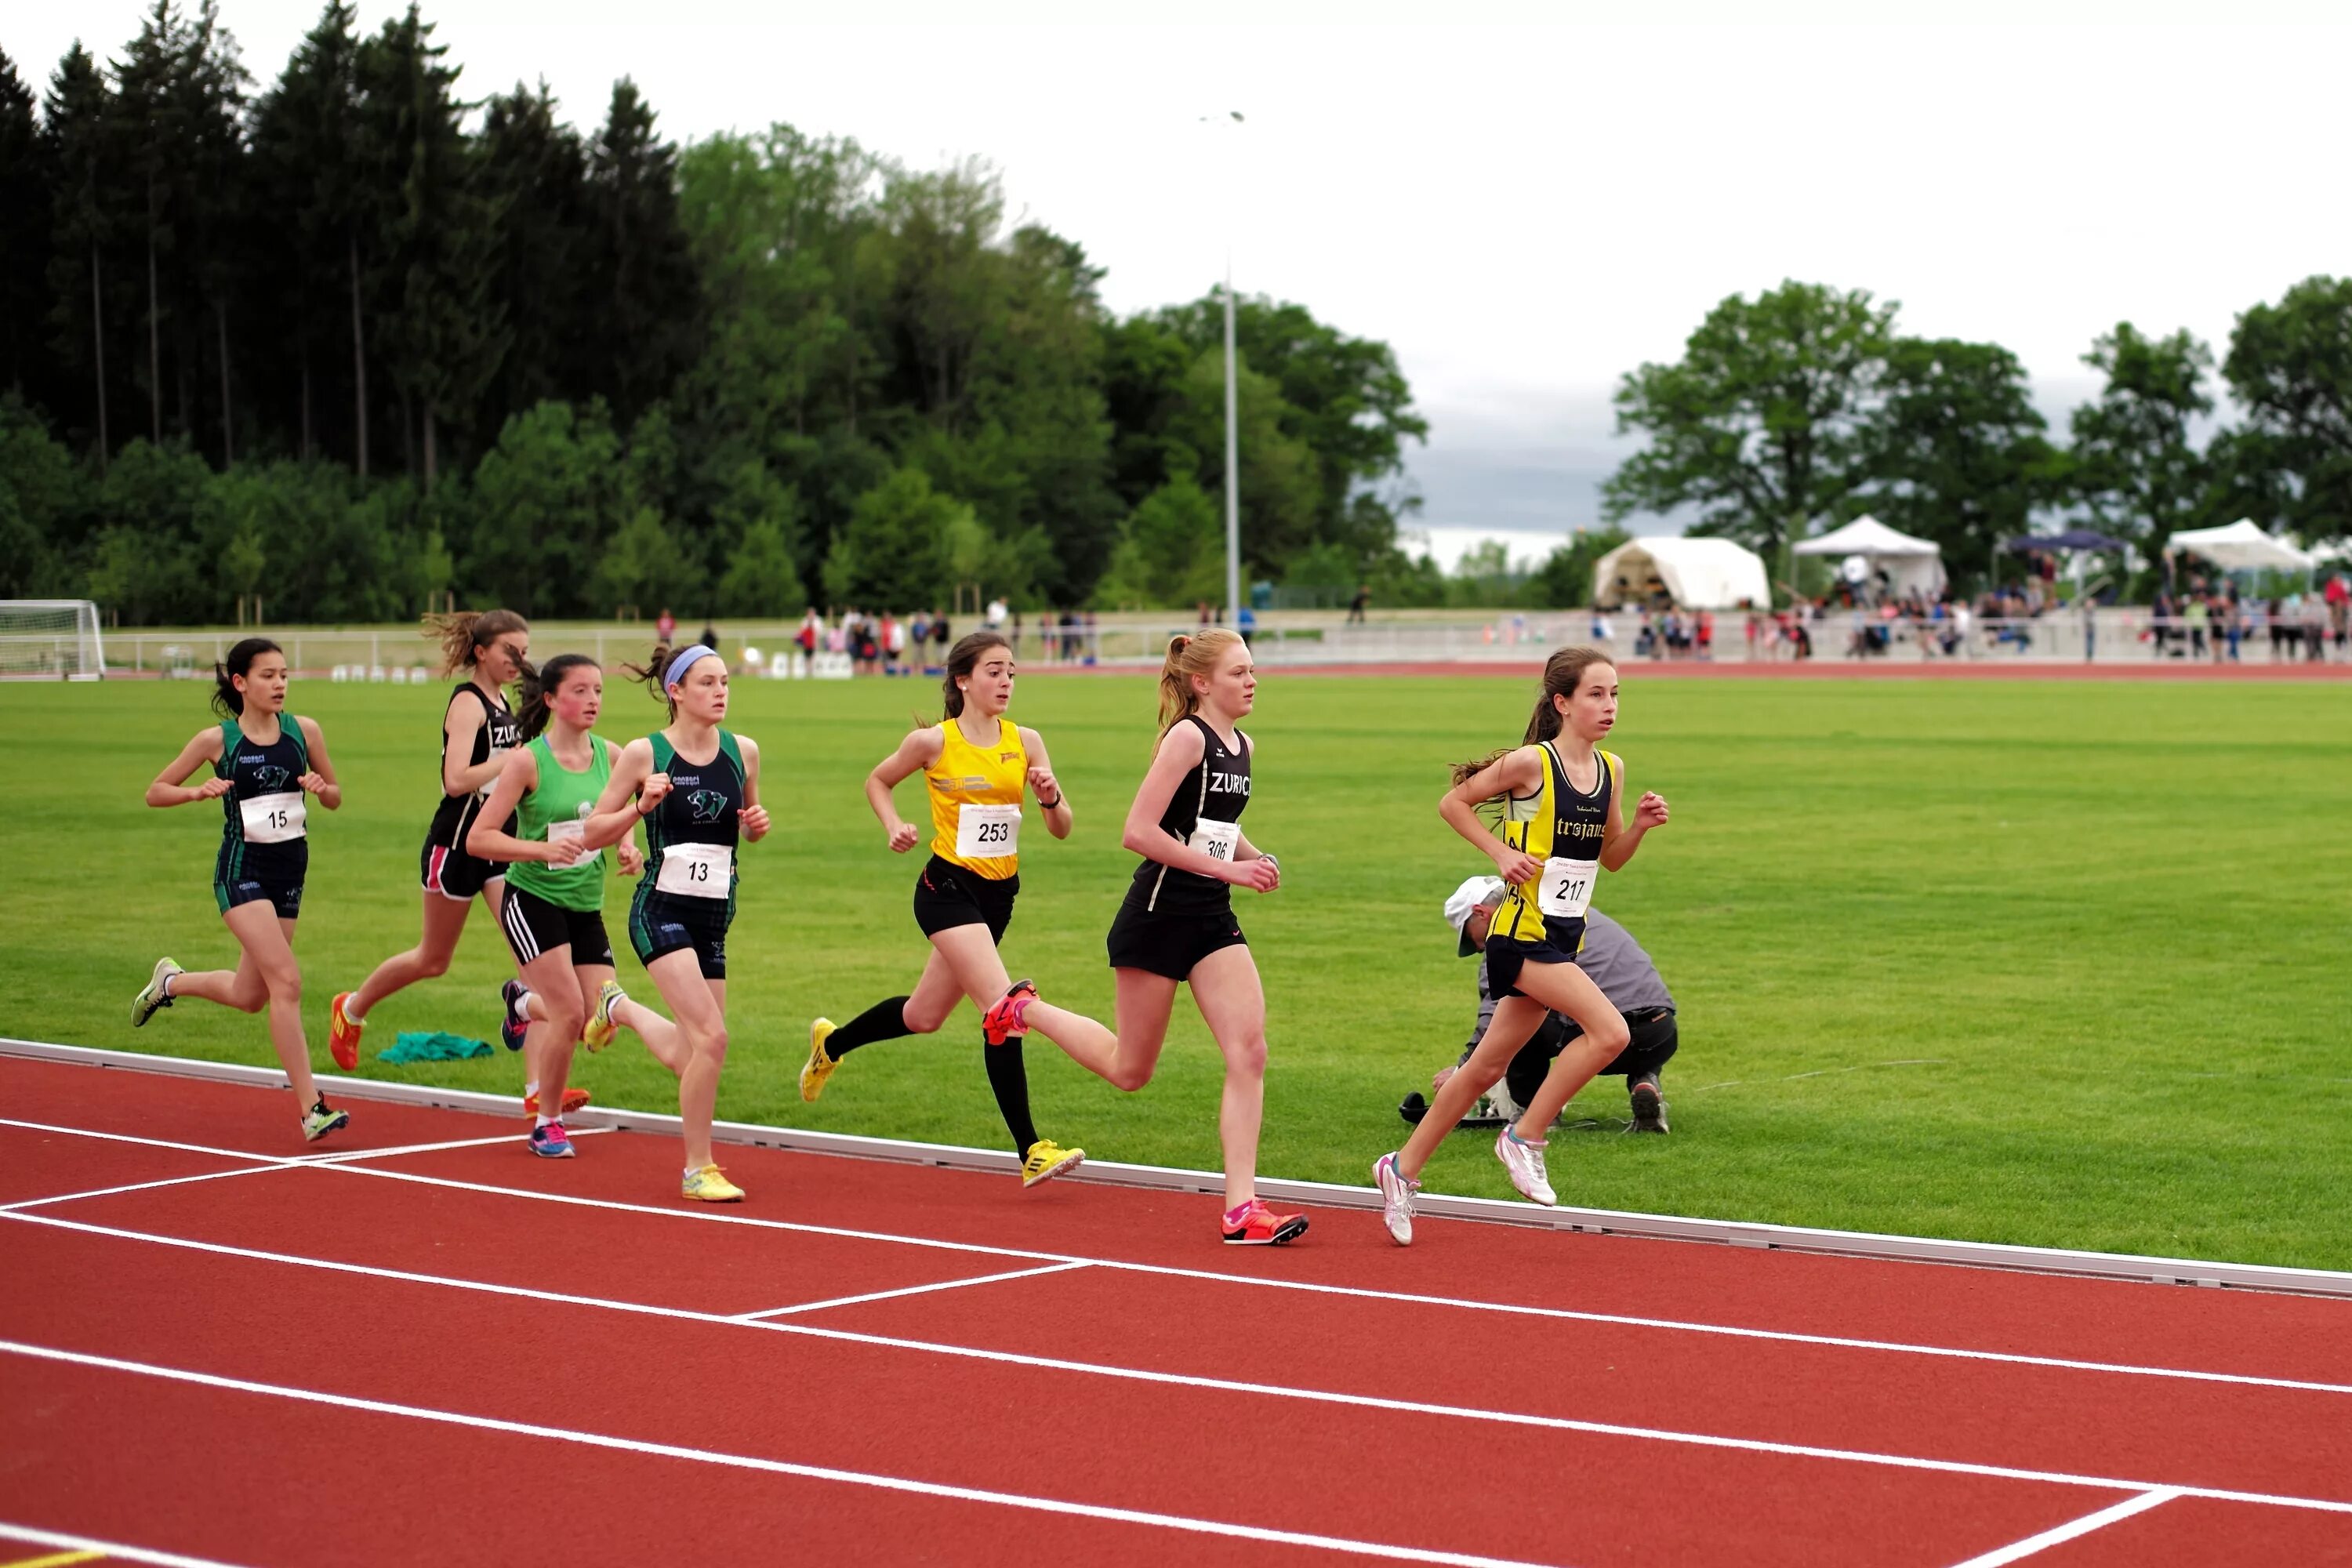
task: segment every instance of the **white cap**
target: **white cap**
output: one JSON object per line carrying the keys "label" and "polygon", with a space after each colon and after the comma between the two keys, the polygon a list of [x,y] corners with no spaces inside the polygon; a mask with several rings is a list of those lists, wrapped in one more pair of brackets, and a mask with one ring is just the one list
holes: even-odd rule
{"label": "white cap", "polygon": [[1465,929],[1469,915],[1476,907],[1498,905],[1506,894],[1506,885],[1500,877],[1490,875],[1467,878],[1446,900],[1444,909],[1446,920],[1460,936],[1459,955],[1467,956],[1475,951]]}

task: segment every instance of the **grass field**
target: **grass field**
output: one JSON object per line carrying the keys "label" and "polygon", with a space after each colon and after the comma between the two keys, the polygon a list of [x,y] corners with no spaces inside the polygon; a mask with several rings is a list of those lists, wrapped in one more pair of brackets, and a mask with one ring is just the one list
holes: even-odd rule
{"label": "grass field", "polygon": [[[2344,1049],[2352,1006],[2352,693],[2336,686],[1643,679],[1633,675],[1617,738],[1635,787],[1665,792],[1676,815],[1598,900],[1649,946],[1681,1005],[1683,1049],[1666,1074],[1673,1136],[1622,1138],[1622,1084],[1601,1079],[1570,1108],[1595,1126],[1555,1136],[1552,1179],[1569,1204],[1990,1240],[2352,1268],[2352,1065]],[[1237,900],[1270,995],[1265,1172],[1356,1184],[1404,1131],[1394,1104],[1458,1051],[1475,1012],[1475,977],[1439,914],[1444,893],[1485,863],[1436,819],[1444,763],[1517,738],[1533,696],[1527,679],[1275,679],[1261,689],[1251,837],[1283,857],[1285,889]],[[793,1087],[812,1014],[841,1018],[909,985],[927,951],[907,908],[917,858],[890,857],[860,797],[861,774],[938,696],[929,683],[742,684],[732,721],[763,743],[775,835],[745,853],[722,1117],[988,1146],[1003,1142],[969,1009],[940,1034],[861,1051],[814,1108]],[[133,1033],[124,1005],[158,953],[200,968],[235,961],[208,890],[216,809],[146,810],[142,788],[205,715],[195,684],[0,685],[15,778],[0,846],[20,892],[0,943],[0,1033],[261,1064],[272,1061],[261,1020],[187,1003]],[[347,793],[340,814],[316,813],[301,937],[314,1058],[324,1066],[326,1000],[415,938],[417,847],[433,801],[440,689],[307,683],[293,706],[321,721]],[[1117,847],[1119,819],[1150,752],[1152,693],[1144,679],[1033,677],[1013,711],[1045,731],[1079,819],[1069,842],[1034,834],[1006,957],[1055,1000],[1108,1016],[1102,940],[1133,861]],[[1131,1098],[1101,1085],[1039,1039],[1027,1051],[1042,1128],[1103,1158],[1213,1168],[1219,1058],[1183,1000],[1159,1079]],[[371,1052],[407,1027],[490,1035],[506,948],[477,912],[451,973],[377,1007]],[[578,1068],[602,1103],[673,1110],[673,1079],[626,1045]],[[1431,1190],[1508,1195],[1484,1139],[1461,1134],[1429,1169]],[[363,1071],[512,1093],[519,1075],[503,1051],[488,1061]],[[633,689],[614,688],[604,732],[642,733],[659,710]]]}

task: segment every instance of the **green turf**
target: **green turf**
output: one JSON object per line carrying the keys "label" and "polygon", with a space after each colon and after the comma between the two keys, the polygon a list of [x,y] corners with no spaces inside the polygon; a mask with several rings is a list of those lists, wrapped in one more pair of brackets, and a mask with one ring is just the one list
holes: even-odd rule
{"label": "green turf", "polygon": [[[2352,1267],[2342,1199],[2352,1167],[2352,1068],[2341,1050],[2352,996],[2348,694],[2334,686],[1648,679],[1633,674],[1617,738],[1635,786],[1667,793],[1676,815],[1599,899],[1651,948],[1682,1006],[1683,1050],[1667,1073],[1673,1136],[1622,1138],[1622,1083],[1604,1079],[1570,1107],[1598,1127],[1556,1137],[1552,1178],[1566,1201],[1604,1207],[2339,1268]],[[1261,691],[1252,838],[1282,855],[1286,886],[1272,898],[1236,895],[1270,998],[1265,1172],[1355,1184],[1403,1131],[1394,1104],[1456,1053],[1474,1013],[1475,981],[1438,912],[1444,892],[1485,863],[1436,819],[1444,763],[1517,738],[1531,699],[1526,679],[1275,678]],[[908,910],[916,858],[888,855],[858,786],[935,688],[895,682],[740,684],[734,721],[763,743],[775,835],[744,853],[722,1117],[988,1146],[1003,1142],[968,1008],[937,1037],[885,1044],[853,1057],[816,1108],[793,1087],[812,1014],[842,1018],[910,984],[927,951]],[[190,1002],[133,1033],[123,1006],[159,952],[197,968],[235,960],[208,891],[216,809],[145,810],[142,786],[205,717],[195,684],[0,685],[16,782],[0,846],[19,889],[0,967],[0,1030],[21,1037],[268,1063],[262,1021]],[[320,720],[348,792],[341,814],[317,813],[301,937],[314,1054],[323,1066],[326,998],[415,939],[416,850],[432,801],[440,689],[299,684],[295,707]],[[1014,711],[1045,732],[1079,819],[1068,843],[1033,834],[1007,962],[1057,1000],[1108,1017],[1112,989],[1101,942],[1131,867],[1117,831],[1151,743],[1151,688],[1143,679],[1034,677]],[[1103,1158],[1213,1168],[1219,1058],[1184,1000],[1157,1082],[1122,1097],[1037,1041],[1027,1051],[1042,1128]],[[370,1047],[412,1026],[489,1034],[507,951],[478,911],[452,973],[378,1006]],[[601,1102],[674,1110],[673,1080],[626,1045],[579,1068]],[[1429,1170],[1431,1190],[1507,1194],[1483,1138],[1458,1135]],[[517,1074],[504,1052],[490,1061],[365,1071],[512,1092]],[[605,733],[640,733],[653,705],[616,686]]]}

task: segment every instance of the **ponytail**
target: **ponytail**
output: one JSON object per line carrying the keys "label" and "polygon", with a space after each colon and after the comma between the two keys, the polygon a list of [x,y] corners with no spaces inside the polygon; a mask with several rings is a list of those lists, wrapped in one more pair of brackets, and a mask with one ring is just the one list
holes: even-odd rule
{"label": "ponytail", "polygon": [[992,647],[1003,647],[1012,652],[1011,645],[1003,634],[990,628],[967,634],[954,645],[946,660],[942,683],[943,698],[943,718],[952,721],[960,717],[965,706],[965,693],[957,684],[959,678],[970,678],[984,652]]}
{"label": "ponytail", "polygon": [[451,614],[431,614],[423,617],[424,636],[440,642],[443,671],[445,675],[478,665],[480,652],[507,632],[529,632],[529,623],[518,613],[504,608],[483,612],[461,612]]}
{"label": "ponytail", "polygon": [[1160,679],[1160,728],[1162,737],[1176,725],[1197,711],[1202,699],[1192,684],[1192,677],[1210,678],[1226,651],[1242,641],[1235,631],[1219,626],[1191,635],[1179,634],[1171,638]]}
{"label": "ponytail", "polygon": [[546,665],[534,668],[526,661],[521,669],[518,691],[517,718],[520,738],[527,742],[542,733],[551,717],[550,697],[573,670],[583,667],[597,668],[597,661],[591,656],[568,652],[552,658]]}
{"label": "ponytail", "polygon": [[215,663],[215,689],[211,698],[211,706],[224,720],[242,717],[244,699],[234,684],[234,678],[247,676],[255,659],[264,653],[283,651],[276,642],[263,637],[243,638],[230,647],[224,661]]}
{"label": "ponytail", "polygon": [[620,668],[629,682],[643,685],[653,699],[666,703],[671,720],[675,721],[677,716],[676,702],[668,697],[666,682],[667,668],[677,651],[665,642],[657,643],[643,665],[623,664]]}
{"label": "ponytail", "polygon": [[[1587,669],[1597,664],[1614,664],[1606,653],[1585,645],[1557,649],[1546,662],[1540,691],[1520,745],[1530,745],[1549,742],[1559,733],[1562,720],[1554,697],[1572,697]],[[1450,768],[1456,787],[1508,753],[1507,747],[1473,761],[1454,763]]]}

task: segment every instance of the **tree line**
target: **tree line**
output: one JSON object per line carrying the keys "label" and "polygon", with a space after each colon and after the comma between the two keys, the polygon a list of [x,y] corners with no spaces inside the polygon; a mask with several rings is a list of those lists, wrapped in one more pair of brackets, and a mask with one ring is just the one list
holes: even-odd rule
{"label": "tree line", "polygon": [[[1179,605],[1223,597],[1223,301],[1219,297],[1118,318],[1081,244],[1037,224],[1008,224],[999,175],[978,160],[927,170],[786,125],[676,146],[632,82],[618,81],[593,132],[573,129],[542,83],[473,100],[415,5],[369,35],[333,0],[270,84],[257,85],[212,1],[158,0],[121,55],[103,62],[77,43],[37,96],[0,54],[0,596],[93,596],[127,622],[222,621],[254,598],[276,619],[392,619],[446,595],[542,616],[683,613],[795,615],[807,601],[905,608],[983,590],[1016,603]],[[1427,432],[1390,348],[1321,322],[1304,306],[1250,298],[1238,306],[1240,460],[1249,574],[1300,584],[1412,580],[1396,530],[1413,505],[1403,447]]]}
{"label": "tree line", "polygon": [[1619,430],[1647,438],[1603,487],[1608,518],[1686,507],[1698,511],[1694,531],[1727,535],[1761,552],[1777,574],[1787,542],[1865,513],[1939,545],[1956,584],[1981,583],[2004,540],[2026,533],[2034,518],[2074,518],[2132,545],[2147,571],[2173,532],[2248,518],[2311,544],[2352,534],[2352,279],[2315,276],[2239,314],[2218,374],[2235,401],[2237,417],[2205,431],[2216,410],[2216,354],[2186,330],[2157,337],[2125,321],[2099,336],[2082,358],[2105,378],[2100,395],[2073,409],[2063,442],[2032,402],[2022,365],[1999,344],[1908,337],[1897,326],[1898,306],[1856,290],[1798,282],[1720,302],[1689,337],[1679,363],[1643,365],[1622,377],[1615,395]]}

